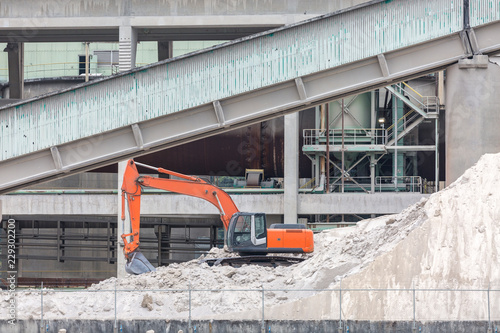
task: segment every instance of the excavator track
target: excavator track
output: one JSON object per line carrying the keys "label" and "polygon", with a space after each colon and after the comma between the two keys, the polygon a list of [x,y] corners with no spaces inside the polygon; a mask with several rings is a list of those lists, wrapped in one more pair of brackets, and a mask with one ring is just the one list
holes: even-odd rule
{"label": "excavator track", "polygon": [[305,258],[294,257],[280,256],[265,256],[255,255],[253,256],[232,257],[224,258],[207,258],[200,260],[199,264],[205,263],[211,266],[217,266],[221,265],[226,266],[231,266],[237,268],[243,265],[256,265],[268,267],[287,266],[299,263],[305,260]]}

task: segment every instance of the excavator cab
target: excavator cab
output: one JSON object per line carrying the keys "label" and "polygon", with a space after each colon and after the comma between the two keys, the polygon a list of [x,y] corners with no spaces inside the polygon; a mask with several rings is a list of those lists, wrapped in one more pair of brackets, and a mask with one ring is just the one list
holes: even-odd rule
{"label": "excavator cab", "polygon": [[305,225],[301,224],[273,224],[267,229],[265,213],[250,213],[236,212],[230,220],[227,230],[227,237],[226,241],[229,251],[233,252],[237,252],[242,255],[276,253],[309,253],[314,251],[313,235],[312,231],[307,229]]}
{"label": "excavator cab", "polygon": [[237,212],[231,218],[228,229],[227,240],[228,249],[231,251],[243,253],[266,253],[267,239],[266,218],[264,213],[249,213]]}

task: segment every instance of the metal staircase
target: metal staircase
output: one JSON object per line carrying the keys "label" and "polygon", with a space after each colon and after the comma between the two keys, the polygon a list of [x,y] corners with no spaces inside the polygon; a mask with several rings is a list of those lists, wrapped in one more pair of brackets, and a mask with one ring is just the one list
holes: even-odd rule
{"label": "metal staircase", "polygon": [[136,69],[104,79],[18,103],[0,109],[0,194],[36,183],[91,169],[131,157],[174,146],[252,123],[294,112],[331,100],[379,87],[441,69],[473,54],[498,52],[500,48],[500,8],[478,16],[479,8],[487,8],[493,0],[411,0],[375,1],[292,25],[248,37],[205,50]]}
{"label": "metal staircase", "polygon": [[426,119],[437,119],[439,115],[439,100],[437,96],[423,96],[404,82],[392,86],[384,87],[401,101],[412,109],[402,117],[394,124],[387,128],[386,133],[385,145],[390,146],[394,146],[396,139],[395,135],[397,131],[397,140],[401,139],[408,134],[421,123]]}

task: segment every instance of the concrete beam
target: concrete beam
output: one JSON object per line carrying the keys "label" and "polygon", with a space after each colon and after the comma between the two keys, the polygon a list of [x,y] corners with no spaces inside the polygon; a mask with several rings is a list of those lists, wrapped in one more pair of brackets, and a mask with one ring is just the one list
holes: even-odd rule
{"label": "concrete beam", "polygon": [[[0,196],[4,215],[78,215],[101,216],[119,216],[119,208],[116,202],[117,194],[87,195],[83,194],[63,195],[50,194],[44,195],[29,194],[31,195],[6,195]],[[297,214],[394,214],[417,202],[423,197],[430,196],[417,193],[378,193],[372,194],[358,193],[298,194]],[[182,195],[174,194],[150,194],[142,197],[141,212],[143,216],[210,215],[215,217],[219,215],[215,207],[203,200]],[[249,195],[244,194],[231,196],[241,211],[254,212],[260,212],[272,215],[284,215],[284,194]]]}
{"label": "concrete beam", "polygon": [[1,196],[2,205],[4,214],[21,215],[74,215],[117,216],[116,195],[34,195],[11,195]]}
{"label": "concrete beam", "polygon": [[344,0],[340,1],[322,0],[305,1],[275,0],[267,0],[266,6],[262,6],[262,2],[258,0],[235,0],[231,1],[209,0],[174,1],[155,0],[110,2],[105,5],[100,1],[87,1],[84,6],[80,5],[81,0],[59,0],[31,1],[28,8],[25,3],[16,0],[2,0],[2,11],[10,15],[4,15],[9,18],[99,18],[105,15],[133,17],[183,17],[192,15],[209,16],[237,16],[243,13],[257,16],[275,14],[300,15],[302,16],[334,11],[346,7],[350,7],[370,0]]}
{"label": "concrete beam", "polygon": [[412,193],[377,193],[373,194],[353,193],[331,193],[318,195],[303,194],[299,195],[299,214],[392,214],[399,213],[404,209],[418,202],[421,198],[430,196],[428,194]]}
{"label": "concrete beam", "polygon": [[357,5],[370,2],[369,0],[353,0],[331,1],[327,0],[299,1],[273,0],[262,6],[261,1],[255,0],[222,1],[214,0],[198,0],[186,2],[171,1],[167,3],[163,0],[115,2],[106,6],[105,11],[99,2],[86,2],[85,6],[81,6],[77,0],[52,0],[41,2],[32,1],[28,7],[25,2],[14,0],[4,0],[2,4],[2,12],[9,14],[2,17],[0,29],[0,42],[18,41],[31,42],[85,42],[116,41],[118,37],[118,29],[124,22],[138,29],[139,41],[177,40],[232,40],[277,27],[302,21]]}
{"label": "concrete beam", "polygon": [[[192,20],[185,18],[186,23],[180,25],[170,26],[171,25],[143,28],[145,27],[133,26],[138,29],[138,41],[156,41],[160,40],[179,41],[186,41],[213,40],[217,41],[226,40],[233,40],[285,25],[275,23],[263,26],[254,26],[239,25],[233,26],[229,24],[221,27],[212,27],[192,24],[198,20],[195,16]],[[0,27],[0,42],[20,41],[27,42],[116,42],[119,38],[119,25],[101,26],[89,26],[84,20],[77,20],[74,26],[68,21],[69,26],[58,26],[49,30],[42,28],[35,28],[37,33],[25,35],[26,28],[7,29]],[[121,20],[116,20],[116,24],[120,24]],[[110,18],[103,18],[104,21]],[[157,24],[161,24],[160,19]]]}
{"label": "concrete beam", "polygon": [[14,0],[4,0],[2,4],[2,12],[9,14],[3,15],[0,30],[0,42],[19,41],[32,42],[79,41],[83,42],[114,41],[118,40],[118,29],[124,22],[139,29],[139,41],[176,40],[230,40],[243,37],[272,28],[301,21],[363,3],[369,2],[369,0],[351,0],[333,1],[325,0],[303,1],[271,0],[264,6],[257,0],[220,1],[216,0],[198,0],[186,2],[171,1],[167,3],[163,0],[114,2],[107,4],[105,10],[99,2],[87,2],[83,7],[78,0],[50,0],[42,2],[31,1],[28,7],[25,2]]}

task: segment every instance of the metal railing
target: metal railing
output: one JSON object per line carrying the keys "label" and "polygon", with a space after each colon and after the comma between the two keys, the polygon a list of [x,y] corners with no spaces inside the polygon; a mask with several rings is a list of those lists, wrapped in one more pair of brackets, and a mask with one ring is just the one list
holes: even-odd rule
{"label": "metal railing", "polygon": [[423,110],[427,113],[432,111],[439,112],[439,98],[436,96],[424,96],[419,93],[405,82],[396,84],[396,87],[408,97],[412,102],[416,102],[420,107]]}
{"label": "metal railing", "polygon": [[387,131],[381,128],[356,128],[352,129],[333,129],[328,129],[328,141],[326,130],[318,129],[303,129],[303,145],[307,146],[314,145],[326,145],[327,141],[331,145],[342,145],[342,134],[344,134],[344,144],[347,145],[374,145],[372,144],[383,145],[387,140]]}
{"label": "metal railing", "polygon": [[423,189],[423,182],[421,176],[401,176],[397,177],[387,176],[379,176],[375,178],[375,186],[377,192],[391,191],[408,192],[415,192],[422,193]]}
{"label": "metal railing", "polygon": [[[395,85],[397,90],[402,93],[413,103],[424,112],[428,114],[431,112],[439,113],[439,98],[436,96],[424,96],[419,93],[413,88],[406,83],[402,82]],[[398,135],[417,121],[422,119],[422,115],[414,110],[412,109],[394,123],[388,127],[387,127],[385,135],[386,137],[385,142],[386,144],[395,139],[395,132],[397,131]],[[404,133],[403,136],[408,133]],[[398,140],[402,138],[398,138]]]}
{"label": "metal railing", "polygon": [[[366,192],[370,192],[371,186],[371,177],[352,177],[348,176],[344,178],[344,192],[358,192],[362,191]],[[330,192],[342,192],[342,179],[339,175],[338,177],[330,177],[330,181],[329,188]]]}
{"label": "metal railing", "polygon": [[[40,331],[53,331],[65,327],[51,327],[51,325],[63,325],[72,319],[77,320],[82,312],[87,320],[92,318],[92,309],[88,314],[90,301],[106,307],[105,311],[96,312],[95,317],[101,320],[112,321],[115,331],[128,332],[126,323],[134,319],[160,319],[167,323],[174,320],[181,320],[187,332],[205,331],[201,328],[203,322],[212,322],[217,319],[222,320],[229,312],[238,312],[230,298],[223,294],[238,294],[238,305],[245,307],[242,314],[237,316],[239,321],[258,321],[263,332],[269,332],[284,319],[298,321],[318,320],[336,323],[341,332],[349,332],[349,325],[356,325],[356,321],[378,321],[405,322],[415,331],[424,327],[427,331],[432,330],[433,323],[454,322],[480,322],[482,327],[487,326],[490,333],[500,322],[500,289],[490,288],[436,289],[412,287],[408,288],[342,288],[342,284],[337,288],[315,289],[269,289],[265,288],[217,289],[191,288],[191,283],[186,289],[154,289],[142,290],[120,289],[115,280],[114,288],[107,290],[90,290],[46,289],[41,284],[40,289],[18,290],[9,294],[16,309],[22,305],[23,315],[39,322]],[[294,312],[293,318],[285,318],[272,309],[275,305],[302,300],[306,303],[304,311]],[[321,297],[330,301],[318,304],[321,308],[321,315],[306,310],[308,304],[312,303],[310,298],[321,293],[327,297]],[[126,301],[134,298],[135,315],[131,316]],[[71,304],[74,319],[70,313],[60,312],[61,308]],[[68,295],[62,303],[59,297],[59,305],[55,300],[56,296],[62,293]],[[219,294],[217,307],[213,307],[214,294]],[[172,304],[176,304],[178,311],[171,311]],[[212,305],[212,314],[205,311]],[[11,314],[17,319],[17,309]]]}
{"label": "metal railing", "polygon": [[[362,145],[366,146],[373,145],[386,145],[392,141],[395,137],[394,124],[386,128],[380,128],[370,129],[366,128],[348,129],[332,129],[328,130],[329,136],[327,140],[326,130],[316,129],[303,129],[303,146],[325,145],[328,141],[330,145],[338,146],[342,146],[342,135],[344,132],[344,145]],[[397,127],[398,134],[410,127],[413,123],[421,118],[421,116],[412,110],[398,120]],[[398,140],[402,138],[399,136]]]}
{"label": "metal railing", "polygon": [[422,119],[421,115],[413,110],[411,110],[397,120],[397,127],[394,123],[386,129],[385,132],[384,144],[391,142],[391,140],[395,139],[395,128],[397,129],[398,135],[398,142],[404,135],[399,136],[399,135],[418,120]]}
{"label": "metal railing", "polygon": [[[399,177],[385,176],[376,176],[374,183],[375,187],[374,192],[401,192],[422,193],[423,189],[423,179],[419,176],[403,176]],[[344,192],[356,192],[363,191],[367,192],[371,191],[371,177],[366,176],[364,177],[349,177],[344,177]],[[340,176],[338,177],[330,177],[330,192],[340,192],[342,184]]]}
{"label": "metal railing", "polygon": [[397,127],[393,124],[386,128],[377,128],[371,129],[367,128],[345,129],[328,129],[328,141],[327,139],[326,130],[316,129],[303,129],[303,146],[322,145],[326,145],[327,141],[331,145],[340,146],[342,143],[342,134],[344,134],[344,145],[386,145],[395,139],[395,128],[397,128],[398,134],[402,132],[408,128],[418,120],[422,118],[418,113],[413,110],[411,110],[398,120]]}

